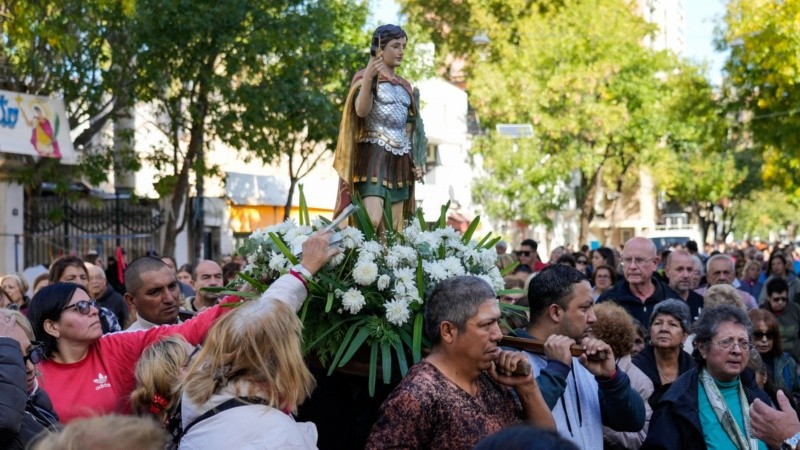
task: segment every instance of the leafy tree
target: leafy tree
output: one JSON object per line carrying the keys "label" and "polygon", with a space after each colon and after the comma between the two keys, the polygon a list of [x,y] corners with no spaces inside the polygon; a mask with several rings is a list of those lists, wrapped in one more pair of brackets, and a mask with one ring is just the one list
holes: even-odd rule
{"label": "leafy tree", "polygon": [[[676,61],[665,53],[651,51],[641,43],[654,29],[635,14],[625,2],[612,0],[568,1],[529,6],[530,2],[491,2],[457,8],[459,14],[469,15],[473,30],[486,30],[491,40],[490,45],[476,52],[464,49],[470,33],[454,26],[437,27],[432,34],[449,43],[454,51],[462,50],[468,62],[468,86],[473,103],[487,126],[499,123],[533,123],[538,140],[535,146],[520,146],[522,165],[516,166],[526,173],[533,171],[530,177],[509,170],[492,172],[492,176],[510,176],[481,184],[480,188],[498,196],[505,196],[507,205],[513,205],[514,194],[502,187],[521,179],[536,179],[544,189],[534,197],[522,197],[520,201],[538,203],[534,198],[550,197],[544,204],[549,208],[559,204],[558,196],[568,186],[573,188],[581,220],[579,241],[587,241],[588,227],[595,215],[595,197],[601,187],[615,193],[637,180],[638,168],[660,137],[665,118],[660,100],[665,83],[659,74],[669,73]],[[418,17],[412,13],[423,4],[436,17],[451,17],[455,12],[431,9],[430,2],[403,2],[412,21],[417,20],[422,27],[430,22],[429,16]],[[502,218],[528,220],[543,217],[547,210],[527,217],[514,216],[519,213],[532,214],[511,208],[500,213]],[[510,162],[494,160],[504,152],[487,152],[485,162],[493,170]]]}
{"label": "leafy tree", "polygon": [[764,156],[765,163],[762,174],[766,182],[796,197],[800,194],[800,138],[796,132],[800,124],[800,84],[796,81],[800,65],[797,55],[800,50],[800,38],[797,32],[797,18],[800,13],[800,2],[771,0],[757,2],[738,0],[730,0],[725,18],[726,27],[719,41],[720,47],[730,50],[730,56],[726,64],[726,95],[730,100],[731,111],[738,116],[756,147]]}

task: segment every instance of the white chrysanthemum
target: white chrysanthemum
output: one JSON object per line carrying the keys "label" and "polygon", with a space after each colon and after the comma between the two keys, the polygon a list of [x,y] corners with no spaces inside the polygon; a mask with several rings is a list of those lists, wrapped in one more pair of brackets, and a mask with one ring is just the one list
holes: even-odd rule
{"label": "white chrysanthemum", "polygon": [[400,283],[407,285],[411,284],[413,282],[415,275],[414,269],[410,268],[399,268],[394,271],[395,279]]}
{"label": "white chrysanthemum", "polygon": [[448,278],[448,271],[442,263],[438,261],[424,261],[423,264],[423,268],[426,273],[430,276],[432,280],[436,282],[441,281]]}
{"label": "white chrysanthemum", "polygon": [[408,290],[405,283],[404,283],[399,280],[398,279],[395,283],[395,285],[394,292],[397,297],[401,297],[405,296]]}
{"label": "white chrysanthemum", "polygon": [[478,274],[477,277],[482,279],[483,280],[496,291],[498,289],[493,285],[495,284],[495,280],[491,277],[486,274]]}
{"label": "white chrysanthemum", "polygon": [[389,276],[384,274],[379,277],[377,281],[377,285],[378,289],[382,291],[386,289],[388,286],[391,280]]}
{"label": "white chrysanthemum", "polygon": [[365,241],[360,249],[361,254],[368,253],[372,254],[377,255],[381,254],[383,250],[383,246],[379,243],[375,241]]}
{"label": "white chrysanthemum", "polygon": [[493,249],[489,249],[480,252],[478,256],[480,265],[483,270],[490,270],[496,267],[497,253]]}
{"label": "white chrysanthemum", "polygon": [[343,308],[352,314],[356,314],[362,309],[365,304],[365,298],[361,292],[355,288],[351,288],[346,292],[342,296],[342,304]]}
{"label": "white chrysanthemum", "polygon": [[399,326],[401,326],[407,322],[410,316],[410,311],[408,307],[408,303],[404,300],[393,299],[393,300],[386,302],[384,305],[386,309],[386,317],[389,322]]}
{"label": "white chrysanthemum", "polygon": [[451,240],[456,240],[460,241],[462,237],[460,233],[455,230],[452,226],[449,225],[442,229],[440,233],[441,238]]}
{"label": "white chrysanthemum", "polygon": [[353,268],[353,278],[356,283],[365,286],[372,284],[378,278],[378,267],[375,263],[369,262],[360,262]]}
{"label": "white chrysanthemum", "polygon": [[285,268],[287,264],[288,260],[281,254],[276,253],[272,252],[269,256],[269,268],[272,270],[279,271]]}
{"label": "white chrysanthemum", "polygon": [[344,253],[340,253],[332,257],[328,263],[331,267],[335,267],[339,266],[343,262],[345,258],[345,254]]}
{"label": "white chrysanthemum", "polygon": [[301,234],[305,235],[310,236],[314,231],[312,227],[308,225],[303,225],[298,228],[298,233]]}
{"label": "white chrysanthemum", "polygon": [[326,227],[326,224],[323,220],[318,217],[319,218],[313,219],[311,221],[312,227],[313,227],[319,230]]}
{"label": "white chrysanthemum", "polygon": [[345,248],[350,249],[356,248],[363,244],[364,240],[364,236],[362,232],[356,228],[352,227],[347,227],[339,231],[343,241],[342,244]]}
{"label": "white chrysanthemum", "polygon": [[465,269],[458,257],[451,256],[443,260],[442,264],[448,272],[450,276],[460,276],[466,273]]}
{"label": "white chrysanthemum", "polygon": [[414,220],[409,223],[409,225],[403,229],[402,233],[406,240],[410,242],[415,242],[421,230],[417,221]]}

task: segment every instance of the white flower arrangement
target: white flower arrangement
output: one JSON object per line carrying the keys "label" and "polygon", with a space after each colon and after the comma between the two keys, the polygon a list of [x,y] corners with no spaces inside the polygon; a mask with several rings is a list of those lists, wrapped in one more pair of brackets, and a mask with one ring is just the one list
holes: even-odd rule
{"label": "white flower arrangement", "polygon": [[[314,352],[331,371],[346,364],[361,347],[370,349],[370,390],[373,391],[378,361],[382,366],[384,382],[391,378],[391,361],[396,360],[403,376],[408,367],[407,356],[411,354],[413,362],[420,360],[423,343],[422,318],[423,303],[438,282],[453,276],[474,275],[486,280],[497,292],[504,289],[502,276],[495,266],[496,256],[494,245],[497,240],[486,237],[479,242],[471,238],[478,224],[477,217],[463,235],[445,223],[444,216],[432,227],[423,221],[420,211],[400,232],[391,230],[382,237],[377,236],[363,208],[354,215],[357,227],[348,226],[339,230],[343,252],[335,257],[308,282],[309,294],[300,312],[304,324],[305,350]],[[290,220],[254,232],[245,242],[239,251],[247,256],[249,263],[243,272],[245,280],[275,279],[289,270],[299,259],[289,250],[325,224],[320,221],[310,222],[301,192],[301,219],[299,223]]]}

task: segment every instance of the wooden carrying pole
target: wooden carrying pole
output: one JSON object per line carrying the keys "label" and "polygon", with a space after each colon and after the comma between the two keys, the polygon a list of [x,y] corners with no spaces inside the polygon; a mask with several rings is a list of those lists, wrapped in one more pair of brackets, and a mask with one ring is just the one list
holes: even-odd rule
{"label": "wooden carrying pole", "polygon": [[[544,355],[544,343],[538,340],[509,336],[504,336],[500,342],[499,346],[510,347],[518,350],[522,350]],[[581,356],[585,350],[582,345],[571,345],[570,350],[572,356],[577,357]],[[604,360],[606,357],[606,352],[601,351],[596,354],[591,356],[589,359],[594,360]]]}

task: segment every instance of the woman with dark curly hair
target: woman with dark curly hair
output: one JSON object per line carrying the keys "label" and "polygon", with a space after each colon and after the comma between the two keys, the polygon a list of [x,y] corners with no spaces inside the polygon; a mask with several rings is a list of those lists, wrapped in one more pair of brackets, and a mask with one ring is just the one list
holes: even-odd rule
{"label": "woman with dark curly hair", "polygon": [[654,390],[652,381],[637,367],[632,362],[631,355],[634,341],[637,336],[637,328],[633,319],[624,308],[613,302],[605,302],[594,306],[596,320],[592,328],[595,337],[610,345],[613,353],[617,359],[617,366],[629,376],[632,388],[643,398],[645,406],[645,424],[642,430],[638,432],[618,432],[604,425],[604,441],[606,450],[627,449],[638,449],[646,436],[652,410],[647,401]]}

